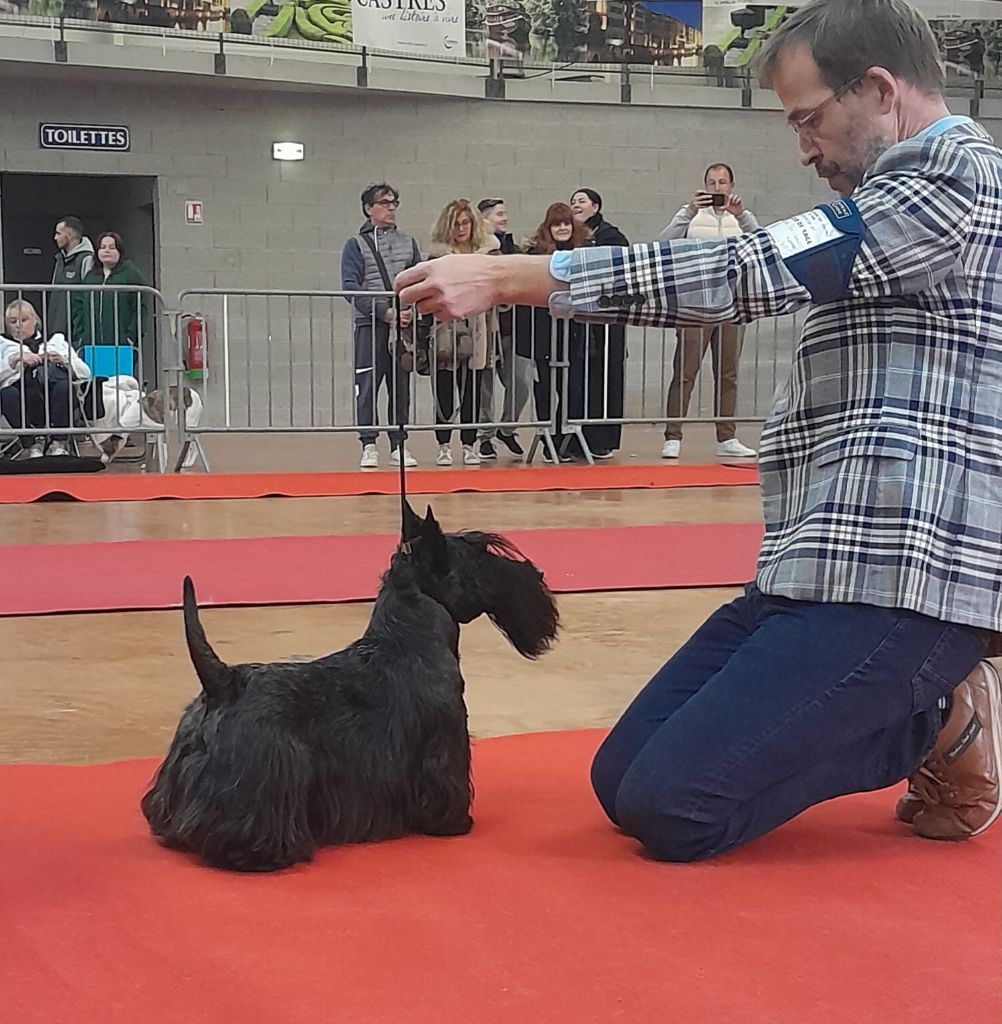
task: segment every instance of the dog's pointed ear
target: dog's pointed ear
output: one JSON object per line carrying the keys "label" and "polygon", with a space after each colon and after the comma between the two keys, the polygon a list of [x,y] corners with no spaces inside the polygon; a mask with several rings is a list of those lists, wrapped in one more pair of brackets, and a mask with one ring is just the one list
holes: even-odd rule
{"label": "dog's pointed ear", "polygon": [[429,505],[428,504],[421,530],[421,534],[426,548],[433,560],[436,567],[441,568],[447,566],[448,560],[447,546],[444,534]]}
{"label": "dog's pointed ear", "polygon": [[232,690],[232,670],[219,659],[209,644],[200,621],[193,583],[190,577],[185,576],[183,588],[183,611],[186,641],[192,662],[204,691],[209,698],[219,701],[224,701],[230,697]]}
{"label": "dog's pointed ear", "polygon": [[405,543],[412,542],[423,533],[423,522],[420,516],[415,513],[409,502],[405,499],[403,503],[402,512],[401,540]]}

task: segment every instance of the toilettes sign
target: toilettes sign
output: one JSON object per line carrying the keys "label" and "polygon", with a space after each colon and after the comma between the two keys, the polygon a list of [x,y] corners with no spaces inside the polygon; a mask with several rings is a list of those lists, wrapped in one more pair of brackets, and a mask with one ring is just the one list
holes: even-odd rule
{"label": "toilettes sign", "polygon": [[41,149],[63,149],[120,152],[129,152],[131,144],[129,129],[125,126],[93,125],[54,123],[39,123],[39,141]]}

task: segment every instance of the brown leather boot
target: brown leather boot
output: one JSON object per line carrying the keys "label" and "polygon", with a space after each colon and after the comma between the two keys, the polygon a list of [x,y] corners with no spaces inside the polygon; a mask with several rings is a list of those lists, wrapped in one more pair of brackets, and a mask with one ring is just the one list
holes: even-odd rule
{"label": "brown leather boot", "polygon": [[1000,779],[1002,775],[1002,685],[993,665],[983,660],[953,692],[951,710],[930,756],[910,781],[910,791],[919,797],[923,806],[913,815],[912,826],[917,834],[925,838],[947,840],[966,839],[984,832],[996,819],[1002,810]]}
{"label": "brown leather boot", "polygon": [[908,824],[912,823],[916,815],[925,805],[915,786],[914,776],[909,778],[908,790],[897,802],[895,810],[895,816],[898,820]]}

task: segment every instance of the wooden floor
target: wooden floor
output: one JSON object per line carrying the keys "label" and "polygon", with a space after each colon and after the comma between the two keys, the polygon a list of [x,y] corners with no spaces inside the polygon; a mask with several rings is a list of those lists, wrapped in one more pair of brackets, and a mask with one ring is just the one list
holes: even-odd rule
{"label": "wooden floor", "polygon": [[[161,755],[173,733],[180,710],[198,691],[184,646],[178,611],[0,618],[0,762],[91,762]],[[472,730],[475,736],[610,725],[649,677],[712,610],[737,592],[725,590],[684,590],[661,592],[573,595],[559,598],[564,627],[558,647],[535,664],[519,658],[486,620],[464,628],[462,646]],[[95,504],[61,503],[0,507],[0,536],[7,545],[149,539],[253,537],[287,535],[389,533],[398,529],[398,502],[394,497],[369,497],[188,502],[166,501]],[[761,517],[756,487],[582,493],[452,494],[433,498],[436,515],[447,529],[475,528],[502,532],[512,529],[754,521]],[[368,603],[328,606],[206,610],[205,629],[222,657],[231,661],[311,658],[340,648],[360,635],[369,615]]]}

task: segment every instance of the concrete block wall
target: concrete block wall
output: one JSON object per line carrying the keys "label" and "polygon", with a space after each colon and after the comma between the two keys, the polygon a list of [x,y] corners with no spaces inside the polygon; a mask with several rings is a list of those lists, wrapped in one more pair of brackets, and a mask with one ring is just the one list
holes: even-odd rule
{"label": "concrete block wall", "polygon": [[[37,78],[4,80],[5,108],[0,117],[3,168],[7,171],[155,175],[159,178],[160,283],[166,294],[202,283],[218,286],[335,287],[341,246],[360,226],[358,195],[367,182],[386,178],[402,191],[401,225],[426,245],[438,209],[453,196],[505,195],[516,235],[532,231],[550,202],[565,199],[583,183],[602,191],[608,216],[635,240],[651,239],[699,184],[706,163],[718,159],[733,163],[745,203],[766,222],[815,204],[826,194],[821,184],[797,166],[795,140],[776,112],[541,103],[509,103],[333,90],[323,93],[222,88],[86,82],[75,85]],[[134,144],[130,154],[50,153],[36,148],[39,120],[128,124]],[[271,160],[271,142],[282,138],[304,142],[305,161],[282,164]],[[203,201],[205,224],[191,227],[183,219],[186,199]]]}

